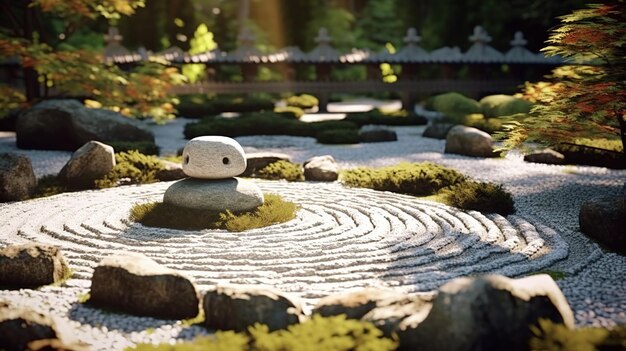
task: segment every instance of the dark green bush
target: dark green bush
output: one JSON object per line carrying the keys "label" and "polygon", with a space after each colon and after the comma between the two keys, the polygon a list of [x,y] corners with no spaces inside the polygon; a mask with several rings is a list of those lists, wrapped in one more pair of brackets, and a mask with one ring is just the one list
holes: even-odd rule
{"label": "dark green bush", "polygon": [[282,115],[285,117],[289,117],[293,119],[298,119],[304,115],[304,111],[301,108],[297,107],[289,106],[285,106],[287,107],[278,107],[274,108],[274,112]]}
{"label": "dark green bush", "polygon": [[187,230],[214,229],[225,229],[232,232],[236,232],[263,227],[279,223],[283,223],[295,218],[297,207],[294,203],[283,200],[280,196],[273,194],[264,194],[264,204],[251,211],[243,211],[239,212],[203,210],[184,208],[160,202],[154,202],[135,205],[131,210],[129,220],[141,223],[146,226]]}
{"label": "dark green bush", "polygon": [[374,109],[370,111],[359,113],[349,113],[344,120],[347,121],[352,122],[360,126],[367,125],[391,125],[398,126],[421,125],[427,124],[428,120],[421,116],[405,111],[405,110],[386,113],[378,109]]}
{"label": "dark green bush", "polygon": [[206,116],[215,115],[225,112],[236,112],[241,113],[261,111],[271,111],[274,107],[274,103],[272,100],[258,97],[238,96],[221,96],[210,98],[206,95],[202,94],[195,94],[191,95],[185,95],[180,98],[180,103],[177,107],[179,116],[191,118],[201,118]]}
{"label": "dark green bush", "polygon": [[153,142],[143,141],[134,142],[126,141],[110,141],[105,144],[112,146],[116,153],[132,151],[136,151],[145,155],[158,155],[160,150]]}
{"label": "dark green bush", "polygon": [[512,195],[504,189],[502,185],[484,182],[478,182],[469,180],[451,186],[443,191],[442,193],[447,204],[463,209],[481,211],[479,212],[498,213],[504,215],[512,214],[515,210]]}
{"label": "dark green bush", "polygon": [[322,131],[316,134],[316,138],[319,143],[326,144],[355,144],[359,143],[359,134],[357,130],[353,129],[333,129]]}
{"label": "dark green bush", "polygon": [[380,168],[359,168],[342,171],[340,177],[342,183],[348,186],[369,188],[377,190],[389,191],[424,196],[431,195],[446,187],[466,181],[466,177],[457,171],[437,164],[425,162],[423,163],[402,163],[398,165]]}
{"label": "dark green bush", "polygon": [[116,164],[112,171],[100,180],[96,180],[95,185],[98,188],[104,188],[113,187],[122,184],[141,184],[152,183],[158,181],[156,176],[157,172],[165,168],[157,157],[142,154],[136,151],[115,153]]}
{"label": "dark green bush", "polygon": [[488,118],[494,117],[509,116],[516,114],[528,114],[533,106],[532,102],[508,95],[492,95],[482,98],[479,102],[481,106],[483,115]]}
{"label": "dark green bush", "polygon": [[323,317],[316,315],[309,321],[291,326],[286,330],[281,330],[270,332],[267,326],[257,324],[249,328],[248,333],[237,333],[230,331],[218,331],[214,335],[199,337],[192,341],[179,343],[174,345],[164,344],[158,345],[140,344],[133,348],[126,348],[127,351],[187,351],[198,350],[261,351],[286,351],[309,350],[340,351],[388,351],[395,350],[398,346],[397,342],[383,336],[382,332],[369,322],[345,319],[345,316]]}
{"label": "dark green bush", "polygon": [[314,96],[307,94],[298,95],[289,97],[286,101],[287,106],[296,107],[302,109],[311,109],[319,104],[319,100]]}
{"label": "dark green bush", "polygon": [[190,123],[185,126],[185,137],[189,139],[199,136],[206,135],[220,135],[232,137],[256,135],[286,135],[312,137],[316,137],[318,133],[325,130],[338,129],[351,129],[358,130],[358,126],[354,123],[343,121],[326,121],[310,123],[303,122],[296,120],[285,118],[274,112],[261,112],[259,113],[245,114],[235,118],[206,118],[196,123]]}
{"label": "dark green bush", "polygon": [[449,116],[460,116],[472,114],[478,114],[482,113],[482,107],[478,102],[463,95],[455,92],[448,93],[437,95],[429,98],[426,102],[426,108],[441,112]]}
{"label": "dark green bush", "polygon": [[32,197],[35,198],[51,196],[65,192],[71,191],[71,189],[65,184],[55,175],[44,175],[43,177],[39,178],[37,183],[37,187]]}
{"label": "dark green bush", "polygon": [[302,181],[304,180],[304,175],[303,170],[301,165],[293,162],[282,160],[278,160],[280,161],[273,162],[269,164],[265,167],[259,170],[255,171],[252,177],[273,180]]}
{"label": "dark green bush", "polygon": [[626,325],[620,325],[612,329],[592,327],[570,329],[562,324],[555,323],[546,319],[539,319],[539,325],[530,327],[534,335],[529,342],[529,350],[562,351],[580,350],[591,351],[611,351],[626,350]]}

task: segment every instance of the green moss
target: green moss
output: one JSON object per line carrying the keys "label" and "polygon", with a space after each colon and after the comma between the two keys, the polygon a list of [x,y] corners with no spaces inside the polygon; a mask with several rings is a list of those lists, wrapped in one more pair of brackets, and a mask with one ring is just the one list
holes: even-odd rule
{"label": "green moss", "polygon": [[117,141],[110,141],[105,144],[112,146],[116,154],[122,152],[134,151],[133,150],[146,155],[159,155],[159,147],[152,142],[144,141],[139,142]]}
{"label": "green moss", "polygon": [[540,271],[533,274],[548,274],[554,281],[560,280],[566,277],[567,276],[566,273],[560,271],[547,270],[543,271]]}
{"label": "green moss", "polygon": [[491,95],[483,98],[479,101],[484,116],[488,118],[494,117],[509,116],[516,114],[528,114],[534,105],[531,102],[508,95]]}
{"label": "green moss", "polygon": [[357,130],[353,129],[333,129],[322,131],[316,134],[316,138],[318,143],[325,144],[355,144],[359,143],[359,134]]}
{"label": "green moss", "polygon": [[455,92],[451,92],[434,96],[428,99],[426,103],[427,108],[444,113],[445,115],[452,116],[460,116],[472,114],[478,114],[482,113],[482,107],[477,101]]}
{"label": "green moss", "polygon": [[122,184],[143,184],[152,183],[158,181],[156,175],[158,171],[164,169],[164,167],[158,158],[154,156],[144,155],[136,151],[130,151],[115,154],[116,164],[111,172],[102,179],[96,180],[95,185],[98,188],[104,188],[113,187]]}
{"label": "green moss", "polygon": [[214,229],[224,229],[235,232],[263,227],[288,221],[294,218],[297,211],[297,205],[284,200],[279,196],[274,194],[264,194],[265,203],[252,211],[240,212],[202,210],[183,208],[168,204],[157,202],[138,204],[132,208],[129,216],[130,220],[141,223],[146,226],[187,230]]}
{"label": "green moss", "polygon": [[184,327],[189,327],[195,325],[199,325],[203,323],[204,323],[206,316],[203,308],[200,308],[197,316],[193,318],[186,319],[181,321],[181,325]]}
{"label": "green moss", "polygon": [[349,170],[345,170],[340,173],[340,179],[346,186],[372,188],[370,189],[389,191],[424,196],[431,195],[446,187],[465,181],[466,177],[457,171],[437,164],[425,162],[426,163],[402,163],[398,165],[380,168],[358,168]]}
{"label": "green moss", "polygon": [[38,180],[37,187],[32,197],[35,198],[51,196],[70,191],[69,187],[65,184],[55,175],[45,175]]}
{"label": "green moss", "polygon": [[265,167],[257,171],[255,171],[252,177],[273,180],[302,181],[304,180],[304,175],[303,170],[301,165],[299,164],[284,160],[278,160],[280,161],[273,162],[269,164]]}
{"label": "green moss", "polygon": [[345,316],[323,317],[315,315],[312,319],[304,323],[291,326],[286,330],[281,330],[270,332],[267,326],[257,324],[249,329],[247,333],[237,333],[230,331],[218,331],[214,335],[198,337],[192,341],[179,343],[174,345],[164,344],[159,345],[141,344],[133,348],[127,348],[126,351],[152,351],[156,350],[187,351],[213,350],[220,351],[283,351],[314,350],[335,351],[366,350],[387,351],[394,350],[399,346],[396,341],[384,337],[382,332],[369,322],[353,320],[347,320]]}
{"label": "green moss", "polygon": [[479,212],[498,213],[504,215],[512,214],[515,210],[512,195],[504,189],[502,185],[484,182],[478,182],[469,180],[464,182],[453,185],[448,188],[443,190],[444,197],[447,204],[463,209],[481,211]]}
{"label": "green moss", "polygon": [[375,109],[370,111],[361,113],[349,113],[344,120],[347,121],[352,122],[360,126],[367,125],[388,125],[401,126],[420,125],[424,125],[428,122],[425,118],[412,113],[410,113],[404,110],[391,112],[384,112],[378,109]]}
{"label": "green moss", "polygon": [[319,100],[314,96],[307,94],[302,94],[300,95],[292,96],[286,99],[287,106],[296,107],[302,109],[311,109],[319,104]]}
{"label": "green moss", "polygon": [[77,296],[77,303],[81,304],[85,304],[89,301],[91,297],[89,292],[85,292],[87,293],[82,293]]}
{"label": "green moss", "polygon": [[621,325],[611,329],[591,327],[583,328],[569,329],[562,324],[555,323],[546,319],[540,319],[538,327],[534,325],[530,327],[533,335],[529,343],[529,349],[534,350],[557,351],[570,351],[574,350],[589,351],[596,351],[622,350],[626,349],[626,325]]}
{"label": "green moss", "polygon": [[304,115],[304,111],[301,108],[292,106],[286,106],[284,107],[278,107],[274,108],[274,112],[282,115],[289,118],[298,119]]}

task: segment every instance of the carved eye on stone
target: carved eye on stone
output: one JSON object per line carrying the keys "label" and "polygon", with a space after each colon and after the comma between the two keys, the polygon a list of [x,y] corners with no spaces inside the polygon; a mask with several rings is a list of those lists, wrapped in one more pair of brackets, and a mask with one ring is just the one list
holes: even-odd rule
{"label": "carved eye on stone", "polygon": [[184,161],[185,166],[187,164],[189,164],[189,155],[185,156]]}
{"label": "carved eye on stone", "polygon": [[230,161],[228,157],[224,157],[222,160],[222,161],[224,165],[227,165],[231,162]]}

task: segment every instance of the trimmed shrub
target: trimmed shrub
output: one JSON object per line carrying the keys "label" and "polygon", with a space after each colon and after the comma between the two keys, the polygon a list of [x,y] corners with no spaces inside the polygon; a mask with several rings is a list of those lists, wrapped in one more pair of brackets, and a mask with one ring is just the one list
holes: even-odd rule
{"label": "trimmed shrub", "polygon": [[444,113],[445,115],[454,116],[461,116],[471,114],[478,114],[482,113],[482,107],[477,101],[455,92],[451,92],[434,96],[428,99],[426,103],[427,108]]}
{"label": "trimmed shrub", "polygon": [[488,118],[494,117],[509,116],[516,114],[528,114],[534,105],[531,102],[508,95],[492,95],[482,98],[479,102],[481,106],[483,115]]}
{"label": "trimmed shrub", "polygon": [[110,141],[105,144],[112,146],[116,153],[132,151],[136,151],[145,155],[158,155],[160,150],[158,146],[151,142],[145,141],[131,142],[133,141]]}
{"label": "trimmed shrub", "polygon": [[359,132],[354,129],[332,129],[322,131],[316,134],[316,138],[318,143],[325,144],[355,144],[359,143]]}
{"label": "trimmed shrub", "polygon": [[443,190],[442,193],[446,203],[452,206],[463,209],[481,211],[479,212],[498,213],[504,215],[514,213],[514,203],[511,194],[500,185],[484,182],[478,182],[469,180],[451,186]]}
{"label": "trimmed shrub", "polygon": [[403,110],[390,113],[386,113],[378,109],[374,109],[370,111],[361,113],[349,113],[344,120],[347,121],[352,122],[360,126],[369,125],[387,125],[400,126],[423,125],[427,124],[428,120],[421,116]]}
{"label": "trimmed shrub", "polygon": [[340,173],[340,179],[342,183],[348,186],[369,188],[379,190],[410,194],[421,196],[426,196],[434,194],[443,188],[463,182],[467,179],[465,176],[457,171],[434,163],[425,162],[423,163],[402,163],[398,165],[380,168],[358,168],[349,170],[345,170]]}
{"label": "trimmed shrub", "polygon": [[136,151],[116,153],[116,164],[112,170],[102,180],[96,180],[95,185],[98,188],[104,188],[113,187],[118,185],[137,184],[143,184],[152,183],[158,181],[156,173],[165,168],[157,157],[142,154]]}
{"label": "trimmed shrub", "polygon": [[593,327],[570,329],[565,326],[546,319],[540,319],[538,326],[530,326],[531,330],[534,335],[529,342],[529,350],[558,351],[585,350],[593,351],[594,350],[626,350],[626,325],[620,325],[612,329]]}
{"label": "trimmed shrub", "polygon": [[212,115],[216,115],[225,112],[237,112],[242,113],[246,112],[267,111],[273,110],[274,104],[273,100],[255,97],[227,96],[221,96],[214,98],[210,98],[206,95],[202,94],[194,94],[192,95],[185,95],[180,98],[180,102],[177,106],[179,116],[190,118],[200,118]]}
{"label": "trimmed shrub", "polygon": [[298,119],[304,115],[304,111],[301,108],[297,107],[289,106],[285,106],[287,107],[278,107],[274,108],[274,112],[293,119]]}
{"label": "trimmed shrub", "polygon": [[273,180],[302,181],[304,180],[304,175],[303,170],[301,165],[293,162],[282,160],[278,160],[280,161],[273,162],[269,164],[265,167],[259,170],[255,171],[252,177]]}
{"label": "trimmed shrub", "polygon": [[287,106],[296,107],[302,109],[311,109],[319,104],[319,100],[314,96],[307,94],[302,94],[300,95],[292,96],[286,99]]}
{"label": "trimmed shrub", "polygon": [[249,328],[248,333],[237,333],[230,331],[217,331],[214,335],[197,337],[194,341],[178,343],[174,345],[166,344],[157,345],[145,344],[140,344],[133,348],[125,349],[129,351],[160,351],[207,350],[258,351],[281,351],[314,350],[337,351],[366,350],[389,351],[394,350],[399,346],[396,341],[384,337],[382,332],[369,322],[346,319],[345,316],[322,317],[315,315],[310,320],[303,323],[290,326],[287,330],[281,330],[270,332],[268,326],[257,324]]}
{"label": "trimmed shrub", "polygon": [[129,219],[150,227],[155,227],[188,230],[215,229],[225,229],[232,232],[240,232],[246,230],[263,227],[285,222],[294,219],[298,208],[296,204],[283,200],[279,195],[271,194],[264,194],[264,204],[251,211],[244,211],[240,212],[203,210],[184,208],[165,203],[157,202],[138,204],[131,209]]}

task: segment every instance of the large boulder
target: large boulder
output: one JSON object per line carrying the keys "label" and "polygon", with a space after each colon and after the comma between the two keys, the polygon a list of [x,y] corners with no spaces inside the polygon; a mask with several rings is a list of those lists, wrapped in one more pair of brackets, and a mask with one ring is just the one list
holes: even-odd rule
{"label": "large boulder", "polygon": [[425,129],[422,135],[423,137],[439,139],[446,139],[448,132],[456,125],[448,123],[432,123]]}
{"label": "large boulder", "polygon": [[476,157],[496,157],[499,155],[493,151],[493,141],[490,135],[482,131],[475,128],[458,125],[449,130],[446,138],[445,153],[451,153]]}
{"label": "large boulder", "polygon": [[255,172],[260,170],[264,168],[268,165],[275,162],[283,160],[284,161],[291,161],[291,157],[287,154],[270,152],[259,152],[255,153],[246,153],[247,165],[245,172],[240,176],[247,177],[253,176]]}
{"label": "large boulder", "polygon": [[626,254],[626,193],[622,189],[622,193],[615,196],[594,198],[585,202],[581,207],[579,214],[579,222],[581,231],[599,242],[608,248],[614,251]]}
{"label": "large boulder", "polygon": [[87,108],[77,100],[46,100],[23,112],[18,118],[16,125],[16,131],[17,147],[26,149],[67,150],[72,152],[91,140],[104,142],[111,141],[146,141],[154,143],[154,135],[138,121],[127,118],[116,112],[104,109],[93,109]]}
{"label": "large boulder", "polygon": [[528,350],[528,341],[532,335],[530,326],[538,324],[539,319],[547,319],[557,323],[561,323],[570,328],[575,327],[573,314],[564,296],[550,276],[543,274],[517,279],[512,279],[495,275],[476,278],[459,278],[449,282],[441,287],[428,316],[420,322],[407,319],[401,323],[398,334],[402,350],[444,350],[448,351],[485,350]]}
{"label": "large boulder", "polygon": [[186,178],[171,185],[166,191],[163,198],[163,202],[180,207],[205,210],[218,210],[245,211],[254,209],[264,203],[264,197],[260,188],[253,182],[245,179],[235,178],[216,180]]}
{"label": "large boulder", "polygon": [[33,194],[37,185],[37,181],[30,161],[27,157],[14,154],[4,153],[0,155],[0,202],[17,201],[26,199]]}
{"label": "large boulder", "polygon": [[249,286],[217,286],[216,288],[207,292],[204,298],[203,305],[205,316],[205,324],[208,328],[222,330],[246,331],[248,327],[257,323],[264,324],[272,331],[286,328],[290,325],[299,323],[303,315],[300,304],[272,289]]}
{"label": "large boulder", "polygon": [[95,180],[103,178],[112,170],[116,163],[114,150],[111,146],[95,141],[89,141],[74,152],[71,158],[64,166],[58,174],[58,178],[66,184],[73,188],[93,188]]}
{"label": "large boulder", "polygon": [[194,138],[187,143],[183,151],[183,172],[190,177],[204,179],[222,179],[235,177],[243,173],[246,168],[246,160],[244,151],[240,144],[232,138],[220,136],[203,136]]}
{"label": "large boulder", "polygon": [[534,151],[524,156],[524,161],[529,162],[537,163],[552,164],[559,165],[564,163],[565,159],[564,155],[552,149],[546,148],[546,149]]}
{"label": "large boulder", "polygon": [[313,157],[308,160],[303,164],[304,172],[305,179],[311,181],[334,181],[338,179],[339,172],[339,168],[337,163],[333,156],[329,155],[324,155],[322,156],[317,156]]}
{"label": "large boulder", "polygon": [[0,301],[0,350],[15,351],[31,350],[31,346],[34,341],[41,340],[52,340],[58,338],[57,332],[55,324],[51,318],[32,310],[9,305],[7,302]]}
{"label": "large boulder", "polygon": [[104,258],[95,269],[91,280],[90,303],[98,306],[136,315],[170,319],[181,319],[192,318],[198,315],[200,300],[194,284],[186,277],[176,271],[163,266],[142,254],[134,253],[122,253]]}
{"label": "large boulder", "polygon": [[68,278],[70,270],[60,250],[53,246],[37,243],[30,243],[21,245],[11,245],[0,250],[0,287],[17,288],[33,288],[56,283]]}

